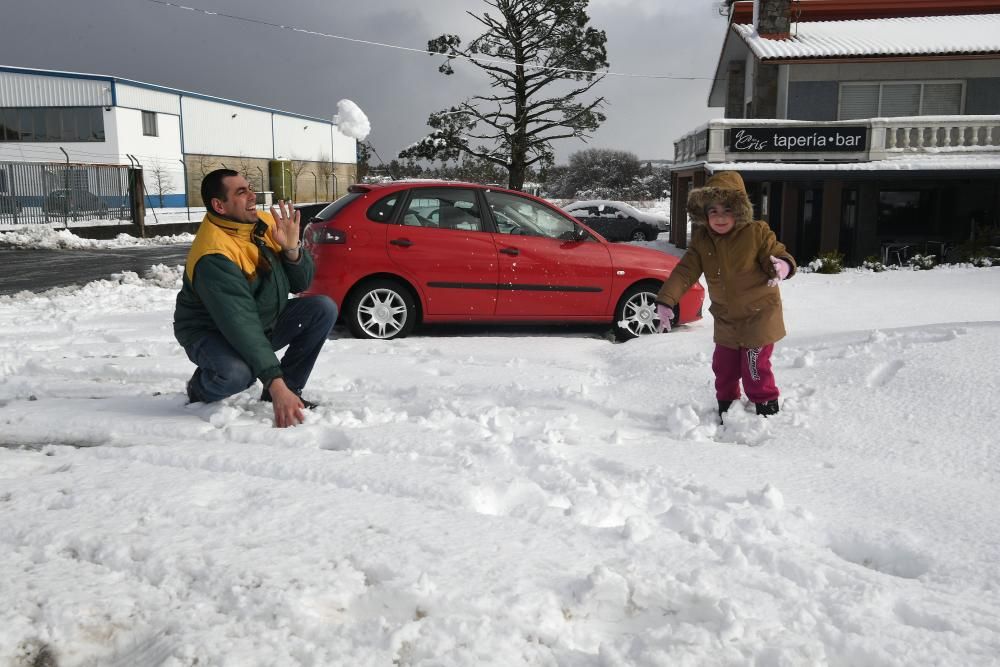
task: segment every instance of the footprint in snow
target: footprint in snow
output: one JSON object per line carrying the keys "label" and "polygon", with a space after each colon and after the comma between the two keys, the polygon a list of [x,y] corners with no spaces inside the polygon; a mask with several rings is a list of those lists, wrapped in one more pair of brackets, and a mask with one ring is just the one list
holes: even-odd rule
{"label": "footprint in snow", "polygon": [[877,367],[868,375],[866,383],[868,387],[879,387],[884,386],[894,379],[896,375],[905,364],[902,360],[895,360],[881,364]]}

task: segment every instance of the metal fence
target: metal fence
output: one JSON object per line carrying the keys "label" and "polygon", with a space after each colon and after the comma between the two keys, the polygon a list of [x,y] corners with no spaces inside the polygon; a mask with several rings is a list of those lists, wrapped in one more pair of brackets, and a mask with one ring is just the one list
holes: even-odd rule
{"label": "metal fence", "polygon": [[131,224],[133,220],[133,206],[134,194],[130,185],[135,179],[131,177],[129,166],[98,164],[45,163],[0,162],[0,228],[7,225],[46,224],[69,227],[76,223],[92,224],[96,221],[107,221],[103,224]]}

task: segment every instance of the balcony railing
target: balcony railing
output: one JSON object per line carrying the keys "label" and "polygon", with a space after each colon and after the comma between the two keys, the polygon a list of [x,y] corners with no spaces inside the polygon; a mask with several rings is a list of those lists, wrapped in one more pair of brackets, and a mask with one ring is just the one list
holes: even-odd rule
{"label": "balcony railing", "polygon": [[[700,162],[775,161],[804,162],[812,161],[863,162],[920,154],[953,155],[983,152],[1000,154],[1000,116],[951,116],[883,118],[825,122],[795,121],[776,119],[721,119],[712,121],[675,141],[675,166]],[[859,132],[859,128],[865,129],[866,141],[858,150],[809,150],[816,145],[808,141],[809,134],[832,137],[843,131]],[[741,130],[746,134],[765,136],[774,130],[776,139],[780,133],[806,138],[796,147],[793,142],[753,142],[738,149],[733,137]]]}

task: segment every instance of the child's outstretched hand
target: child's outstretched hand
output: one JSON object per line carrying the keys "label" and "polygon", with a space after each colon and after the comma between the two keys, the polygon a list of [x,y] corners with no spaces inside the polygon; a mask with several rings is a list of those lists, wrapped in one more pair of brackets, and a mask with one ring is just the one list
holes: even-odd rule
{"label": "child's outstretched hand", "polygon": [[658,303],[657,306],[657,316],[660,322],[659,326],[657,330],[660,333],[669,333],[671,330],[671,319],[673,316],[673,311],[671,307]]}
{"label": "child's outstretched hand", "polygon": [[775,271],[776,277],[769,279],[767,283],[769,287],[776,287],[779,282],[787,278],[790,271],[788,263],[784,260],[770,255],[770,259]]}

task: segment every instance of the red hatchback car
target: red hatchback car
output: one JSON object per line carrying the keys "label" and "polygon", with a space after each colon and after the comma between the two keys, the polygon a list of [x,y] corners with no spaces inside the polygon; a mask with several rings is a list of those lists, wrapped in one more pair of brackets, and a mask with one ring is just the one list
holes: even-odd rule
{"label": "red hatchback car", "polygon": [[[651,249],[611,243],[550,203],[521,192],[467,183],[419,181],[403,181],[385,184],[357,185],[310,220],[302,236],[316,262],[316,274],[307,294],[326,294],[341,306],[343,318],[354,337],[388,339],[406,336],[418,322],[611,323],[621,340],[655,332],[659,323],[653,298],[678,258]],[[684,323],[700,319],[705,291],[698,283],[684,295],[672,321]]]}

